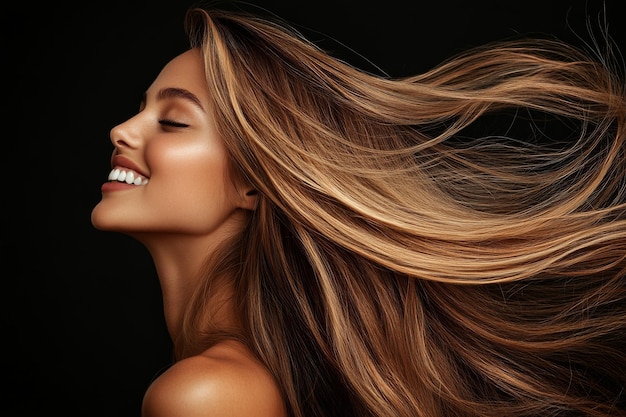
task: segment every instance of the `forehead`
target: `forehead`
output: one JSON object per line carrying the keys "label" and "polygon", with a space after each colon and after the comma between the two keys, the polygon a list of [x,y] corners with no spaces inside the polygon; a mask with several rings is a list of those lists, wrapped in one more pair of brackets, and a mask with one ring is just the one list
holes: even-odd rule
{"label": "forehead", "polygon": [[197,96],[205,106],[208,102],[208,86],[205,77],[203,62],[199,50],[191,49],[177,56],[167,63],[163,68],[148,90],[148,95],[154,94],[155,92],[164,88],[179,88],[188,90]]}

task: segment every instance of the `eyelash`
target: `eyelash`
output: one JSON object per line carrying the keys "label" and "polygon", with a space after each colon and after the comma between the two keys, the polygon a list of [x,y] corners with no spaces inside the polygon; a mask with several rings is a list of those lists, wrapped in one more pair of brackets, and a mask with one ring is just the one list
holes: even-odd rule
{"label": "eyelash", "polygon": [[166,125],[166,126],[182,128],[189,127],[189,125],[187,124],[182,123],[167,119],[162,119],[158,122],[162,125]]}

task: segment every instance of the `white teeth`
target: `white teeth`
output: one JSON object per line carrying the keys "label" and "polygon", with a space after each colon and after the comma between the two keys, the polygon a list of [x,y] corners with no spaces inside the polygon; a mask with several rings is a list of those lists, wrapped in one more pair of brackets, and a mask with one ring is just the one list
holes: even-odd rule
{"label": "white teeth", "polygon": [[120,172],[119,169],[113,169],[110,173],[108,177],[108,180],[115,181],[113,180],[117,180],[118,177]]}
{"label": "white teeth", "polygon": [[146,178],[143,178],[139,175],[132,171],[119,170],[121,169],[115,167],[110,173],[108,177],[108,181],[113,181],[124,182],[128,184],[139,185],[146,185],[150,181]]}

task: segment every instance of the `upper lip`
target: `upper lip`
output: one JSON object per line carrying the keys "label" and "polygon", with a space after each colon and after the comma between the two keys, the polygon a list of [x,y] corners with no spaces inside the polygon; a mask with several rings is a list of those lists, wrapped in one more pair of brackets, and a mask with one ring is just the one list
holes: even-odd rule
{"label": "upper lip", "polygon": [[140,175],[147,178],[148,176],[141,168],[126,156],[117,154],[113,156],[111,160],[111,164],[112,168],[121,167],[130,169],[134,171]]}

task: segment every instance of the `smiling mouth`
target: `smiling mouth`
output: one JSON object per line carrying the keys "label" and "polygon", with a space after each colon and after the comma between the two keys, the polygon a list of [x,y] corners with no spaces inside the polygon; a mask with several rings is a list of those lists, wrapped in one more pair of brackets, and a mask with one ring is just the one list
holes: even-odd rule
{"label": "smiling mouth", "polygon": [[108,181],[115,181],[133,185],[146,185],[149,181],[149,179],[143,177],[135,172],[131,170],[117,168],[113,168],[108,177]]}

